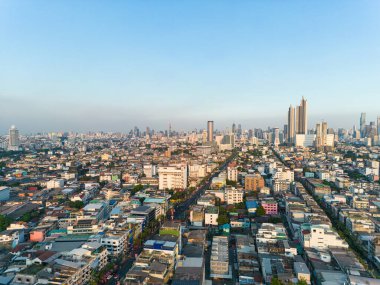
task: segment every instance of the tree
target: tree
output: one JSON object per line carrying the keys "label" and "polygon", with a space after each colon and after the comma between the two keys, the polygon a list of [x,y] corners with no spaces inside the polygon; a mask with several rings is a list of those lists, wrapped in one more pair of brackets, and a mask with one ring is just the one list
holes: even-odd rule
{"label": "tree", "polygon": [[26,213],[21,217],[21,221],[25,222],[29,222],[32,218],[31,214],[32,213],[28,212]]}
{"label": "tree", "polygon": [[269,223],[278,224],[276,223],[281,223],[282,221],[282,219],[278,217],[270,217],[268,221]]}
{"label": "tree", "polygon": [[301,278],[297,283],[297,285],[308,285],[307,281],[303,278]]}
{"label": "tree", "polygon": [[256,212],[256,216],[260,217],[265,215],[266,213],[266,212],[262,205],[261,205],[257,208]]}
{"label": "tree", "polygon": [[12,220],[12,219],[6,216],[2,215],[0,215],[0,231],[3,231],[4,230],[11,224]]}
{"label": "tree", "polygon": [[70,201],[69,203],[69,207],[72,208],[78,209],[78,210],[84,207],[84,203],[81,201]]}
{"label": "tree", "polygon": [[223,225],[229,223],[229,219],[227,215],[228,214],[219,214],[219,215],[217,219],[218,225]]}
{"label": "tree", "polygon": [[275,277],[273,278],[272,279],[270,284],[273,285],[282,285],[281,281],[277,278]]}
{"label": "tree", "polygon": [[138,192],[144,189],[144,186],[140,184],[136,185],[135,185],[131,191],[131,195],[133,196],[134,195]]}

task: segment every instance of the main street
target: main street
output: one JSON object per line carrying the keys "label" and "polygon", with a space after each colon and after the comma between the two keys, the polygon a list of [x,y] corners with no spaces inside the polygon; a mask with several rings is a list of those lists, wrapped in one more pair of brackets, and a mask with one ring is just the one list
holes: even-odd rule
{"label": "main street", "polygon": [[174,215],[173,219],[176,220],[185,220],[186,211],[188,210],[191,205],[195,204],[198,199],[204,194],[207,189],[209,189],[213,178],[218,176],[221,172],[225,170],[230,162],[236,157],[237,153],[233,151],[233,154],[220,166],[218,168],[202,185],[198,187],[197,191],[194,192],[191,197],[184,201],[178,204],[174,207]]}

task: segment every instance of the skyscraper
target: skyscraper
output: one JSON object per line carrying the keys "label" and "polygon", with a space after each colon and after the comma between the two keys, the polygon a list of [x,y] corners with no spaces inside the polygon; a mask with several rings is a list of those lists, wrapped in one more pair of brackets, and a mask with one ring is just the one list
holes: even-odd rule
{"label": "skyscraper", "polygon": [[300,106],[297,106],[296,119],[296,134],[307,134],[307,100],[303,99],[305,98],[303,96],[301,102]]}
{"label": "skyscraper", "polygon": [[213,142],[214,125],[214,121],[208,121],[207,124],[207,141],[209,142]]}
{"label": "skyscraper", "polygon": [[279,128],[274,128],[273,131],[273,143],[276,147],[277,146],[280,144],[280,133]]}
{"label": "skyscraper", "polygon": [[377,135],[380,136],[380,116],[378,116],[377,119]]}
{"label": "skyscraper", "polygon": [[10,127],[9,134],[9,139],[8,150],[12,150],[15,151],[19,150],[20,141],[19,140],[19,132],[14,125]]}
{"label": "skyscraper", "polygon": [[287,135],[287,141],[290,145],[291,144],[294,142],[295,130],[295,108],[291,105],[289,108],[288,114],[288,118]]}
{"label": "skyscraper", "polygon": [[316,147],[319,148],[325,146],[327,142],[327,138],[328,130],[326,121],[321,123],[317,123],[316,128]]}
{"label": "skyscraper", "polygon": [[317,123],[316,126],[315,147],[319,150],[323,150],[327,148],[331,148],[330,149],[334,147],[334,143],[335,135],[334,131],[332,128],[328,128],[327,122],[323,122],[321,123]]}
{"label": "skyscraper", "polygon": [[241,124],[238,124],[237,133],[238,137],[241,137],[242,133],[242,128]]}
{"label": "skyscraper", "polygon": [[362,137],[366,136],[365,135],[366,118],[366,113],[362,112],[364,113],[361,113],[360,122],[360,132]]}

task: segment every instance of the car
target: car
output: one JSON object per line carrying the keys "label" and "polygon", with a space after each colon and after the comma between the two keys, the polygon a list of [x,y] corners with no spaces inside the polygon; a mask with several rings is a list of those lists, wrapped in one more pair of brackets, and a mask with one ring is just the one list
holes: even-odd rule
{"label": "car", "polygon": [[107,280],[109,280],[114,276],[111,275],[110,274],[107,278]]}

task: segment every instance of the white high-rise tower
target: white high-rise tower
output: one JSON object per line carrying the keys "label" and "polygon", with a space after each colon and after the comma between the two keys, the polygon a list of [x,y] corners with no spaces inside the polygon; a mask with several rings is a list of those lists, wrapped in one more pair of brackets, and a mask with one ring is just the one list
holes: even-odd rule
{"label": "white high-rise tower", "polygon": [[19,132],[14,125],[12,125],[9,131],[9,137],[8,150],[15,151],[19,150],[20,143],[19,136]]}

